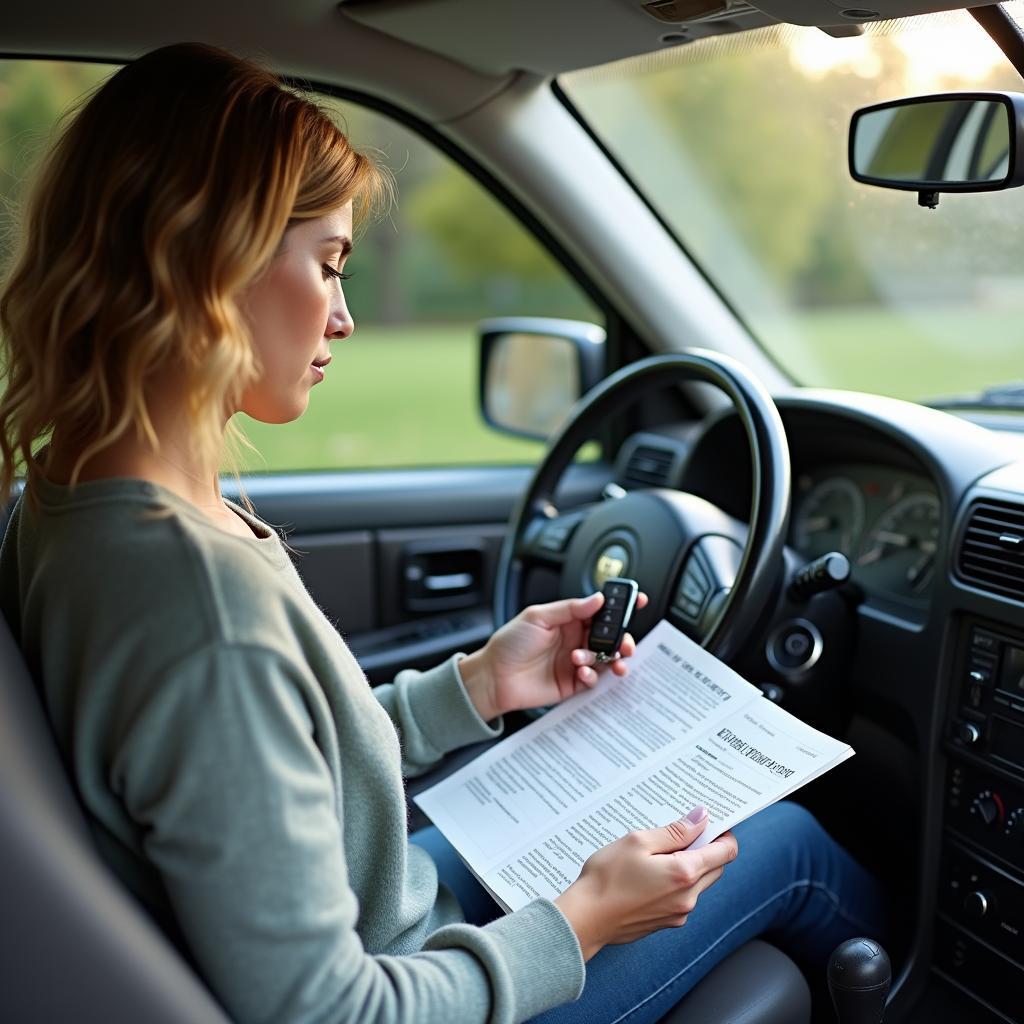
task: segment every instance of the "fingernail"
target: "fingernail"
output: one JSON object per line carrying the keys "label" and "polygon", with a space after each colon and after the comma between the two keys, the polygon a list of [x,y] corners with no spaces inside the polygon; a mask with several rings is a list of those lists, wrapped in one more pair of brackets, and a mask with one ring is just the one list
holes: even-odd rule
{"label": "fingernail", "polygon": [[703,820],[707,815],[707,808],[703,805],[697,805],[686,815],[685,819],[692,824],[696,824]]}

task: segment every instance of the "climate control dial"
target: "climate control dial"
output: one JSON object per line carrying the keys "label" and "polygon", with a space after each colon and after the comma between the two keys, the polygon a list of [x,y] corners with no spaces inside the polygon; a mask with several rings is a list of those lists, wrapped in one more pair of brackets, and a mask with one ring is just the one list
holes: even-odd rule
{"label": "climate control dial", "polygon": [[978,792],[971,805],[969,814],[985,828],[992,831],[999,830],[1005,826],[1006,818],[1004,802],[998,793],[989,789]]}

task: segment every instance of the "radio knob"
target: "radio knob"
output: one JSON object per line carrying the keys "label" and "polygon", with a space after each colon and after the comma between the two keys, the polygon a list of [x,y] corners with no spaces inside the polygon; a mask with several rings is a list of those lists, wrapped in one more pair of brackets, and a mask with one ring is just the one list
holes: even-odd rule
{"label": "radio knob", "polygon": [[957,737],[966,745],[974,745],[980,738],[980,731],[975,724],[968,722],[960,722],[957,727]]}
{"label": "radio knob", "polygon": [[964,897],[963,907],[966,915],[974,919],[982,919],[994,906],[994,899],[990,893],[978,890],[969,893]]}
{"label": "radio knob", "polygon": [[975,797],[970,810],[970,814],[979,820],[986,829],[991,829],[1001,827],[1005,819],[1005,813],[1002,799],[998,794],[990,790],[984,790]]}

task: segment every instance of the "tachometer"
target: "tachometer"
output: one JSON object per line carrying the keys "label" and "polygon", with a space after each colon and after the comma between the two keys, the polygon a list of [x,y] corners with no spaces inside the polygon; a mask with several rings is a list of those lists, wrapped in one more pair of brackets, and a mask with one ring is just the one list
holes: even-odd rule
{"label": "tachometer", "polygon": [[794,526],[794,544],[801,553],[810,559],[837,549],[852,559],[856,543],[863,529],[865,514],[864,498],[860,489],[852,480],[844,477],[830,477],[820,482],[810,490],[799,505]]}
{"label": "tachometer", "polygon": [[940,505],[938,497],[929,493],[914,493],[897,502],[881,515],[866,536],[857,561],[862,577],[870,577],[875,586],[899,594],[918,596],[924,593],[933,578],[940,526]]}

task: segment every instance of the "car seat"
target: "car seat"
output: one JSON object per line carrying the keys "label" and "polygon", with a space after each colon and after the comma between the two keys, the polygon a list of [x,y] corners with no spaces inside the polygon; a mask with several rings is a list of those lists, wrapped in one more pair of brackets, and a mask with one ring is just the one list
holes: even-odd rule
{"label": "car seat", "polygon": [[[183,957],[99,857],[61,760],[30,674],[7,624],[0,617],[0,837],[0,1016],[9,1021],[74,1021],[79,1024],[229,1024],[228,1018]],[[805,981],[794,963],[778,950],[762,942],[750,942],[717,966],[664,1020],[661,1024],[806,1024],[810,1019],[810,995]]]}

